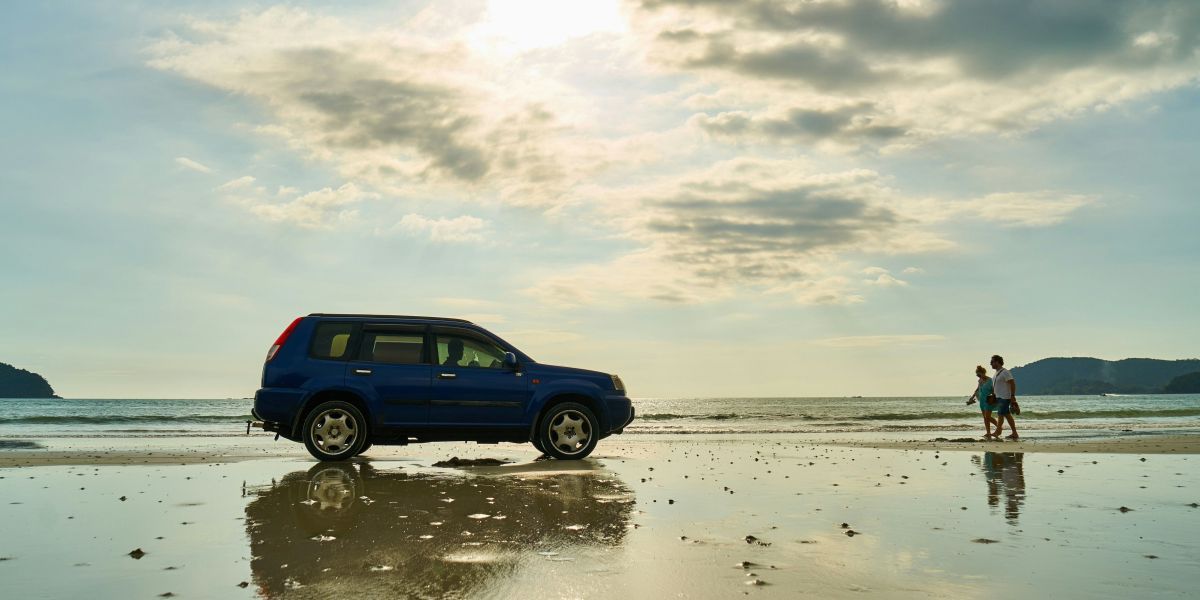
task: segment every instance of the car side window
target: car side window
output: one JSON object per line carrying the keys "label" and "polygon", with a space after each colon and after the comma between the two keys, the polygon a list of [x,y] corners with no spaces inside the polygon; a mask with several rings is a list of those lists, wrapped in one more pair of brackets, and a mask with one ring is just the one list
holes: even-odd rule
{"label": "car side window", "polygon": [[449,366],[498,369],[503,367],[504,356],[506,351],[493,343],[478,336],[462,333],[436,332],[437,364],[443,366]]}
{"label": "car side window", "polygon": [[419,332],[376,332],[366,331],[363,336],[363,343],[359,359],[365,361],[390,364],[425,364],[424,335]]}
{"label": "car side window", "polygon": [[319,323],[316,327],[310,351],[312,357],[321,359],[342,360],[347,357],[347,346],[353,330],[353,323]]}

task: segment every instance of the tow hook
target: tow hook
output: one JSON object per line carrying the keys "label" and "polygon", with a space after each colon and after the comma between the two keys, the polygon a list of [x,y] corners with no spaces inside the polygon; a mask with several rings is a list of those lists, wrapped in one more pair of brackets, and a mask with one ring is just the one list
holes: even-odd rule
{"label": "tow hook", "polygon": [[266,422],[257,420],[253,421],[247,421],[246,435],[249,435],[251,427],[262,429],[267,432],[271,431],[275,431],[274,441],[278,441],[280,434],[276,427],[268,427]]}

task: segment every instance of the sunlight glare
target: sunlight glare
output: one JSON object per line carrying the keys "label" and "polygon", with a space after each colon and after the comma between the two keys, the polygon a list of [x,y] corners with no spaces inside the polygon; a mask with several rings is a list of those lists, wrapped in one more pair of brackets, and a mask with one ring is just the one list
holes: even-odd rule
{"label": "sunlight glare", "polygon": [[625,22],[619,10],[619,0],[566,1],[562,0],[490,0],[485,17],[469,36],[472,45],[480,49],[513,54],[558,45],[573,39],[596,33],[619,33],[625,31]]}

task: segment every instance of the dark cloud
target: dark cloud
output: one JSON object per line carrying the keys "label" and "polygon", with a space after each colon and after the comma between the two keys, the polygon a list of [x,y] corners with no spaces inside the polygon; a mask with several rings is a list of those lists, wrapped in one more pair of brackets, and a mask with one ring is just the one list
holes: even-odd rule
{"label": "dark cloud", "polygon": [[[687,55],[675,59],[680,66],[722,68],[751,75],[792,78],[820,87],[846,87],[885,83],[888,75],[856,57],[868,56],[888,62],[899,59],[949,59],[959,66],[961,76],[993,81],[1025,74],[1097,66],[1135,68],[1158,62],[1190,58],[1200,43],[1200,3],[1190,0],[1139,2],[1124,0],[980,0],[938,3],[928,10],[904,8],[889,0],[851,0],[831,2],[768,0],[725,2],[686,0],[648,0],[641,4],[651,10],[667,6],[705,11],[723,18],[724,29],[702,35],[697,32],[668,39],[679,42],[707,44],[703,61]],[[781,34],[804,32],[834,34],[843,40],[835,46],[818,46],[809,41],[792,41],[760,51],[727,46],[730,32]],[[1157,52],[1138,51],[1131,42],[1145,32],[1166,30],[1175,42]]]}
{"label": "dark cloud", "polygon": [[714,137],[780,143],[833,141],[845,146],[913,144],[936,136],[1020,131],[1155,92],[1193,84],[1200,75],[1200,0],[984,0],[905,2],[893,0],[748,0],[737,2],[706,0],[642,0],[634,21],[654,40],[649,55],[671,67],[696,72],[718,90],[705,96],[718,100],[724,113],[694,115],[691,123]]}
{"label": "dark cloud", "polygon": [[381,191],[408,191],[419,185],[466,184],[475,189],[496,189],[504,201],[535,206],[561,202],[562,191],[570,185],[558,139],[563,130],[545,102],[497,101],[497,94],[468,61],[470,56],[454,45],[432,46],[342,27],[338,22],[285,8],[272,8],[258,14],[246,13],[233,22],[205,22],[193,39],[168,39],[157,45],[152,65],[261,101],[273,118],[260,129],[282,137],[295,147],[307,149],[314,157],[337,164],[343,176],[364,182]]}
{"label": "dark cloud", "polygon": [[857,104],[829,110],[794,108],[779,116],[754,115],[743,112],[731,112],[714,115],[697,115],[691,122],[712,136],[743,140],[764,139],[768,141],[799,141],[812,142],[830,139],[859,142],[886,142],[902,137],[907,134],[907,128],[903,125],[884,123],[880,117],[872,114],[874,107],[869,104]]}
{"label": "dark cloud", "polygon": [[788,44],[768,50],[738,50],[733,43],[722,40],[710,41],[700,55],[683,59],[680,65],[691,68],[713,67],[732,70],[748,75],[775,78],[803,80],[815,88],[823,90],[849,90],[895,78],[895,74],[882,69],[876,69],[856,56],[844,53],[837,53],[805,43]]}
{"label": "dark cloud", "polygon": [[471,143],[471,128],[476,119],[464,108],[460,93],[444,87],[417,82],[384,78],[373,69],[365,69],[349,54],[329,49],[307,49],[282,53],[281,60],[291,65],[291,80],[284,86],[299,102],[319,114],[318,133],[323,143],[332,148],[370,149],[388,147],[410,148],[429,160],[431,168],[451,177],[466,181],[477,181],[489,171],[489,158],[481,147]]}
{"label": "dark cloud", "polygon": [[680,195],[646,202],[653,216],[645,224],[646,232],[661,242],[670,260],[688,265],[701,278],[725,280],[758,280],[782,277],[796,277],[804,272],[804,257],[814,252],[845,248],[880,235],[902,223],[901,217],[881,204],[874,194],[865,192],[851,180],[842,179],[837,181],[803,183],[779,190],[758,190],[751,182],[698,182],[683,186]]}

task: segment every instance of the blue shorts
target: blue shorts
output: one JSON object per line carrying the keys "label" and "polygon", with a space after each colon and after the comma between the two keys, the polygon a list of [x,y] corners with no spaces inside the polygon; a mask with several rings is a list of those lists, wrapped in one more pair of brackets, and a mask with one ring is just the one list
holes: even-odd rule
{"label": "blue shorts", "polygon": [[1011,404],[1011,399],[1003,399],[997,398],[994,404],[996,413],[1001,416],[1005,416],[1010,414]]}

